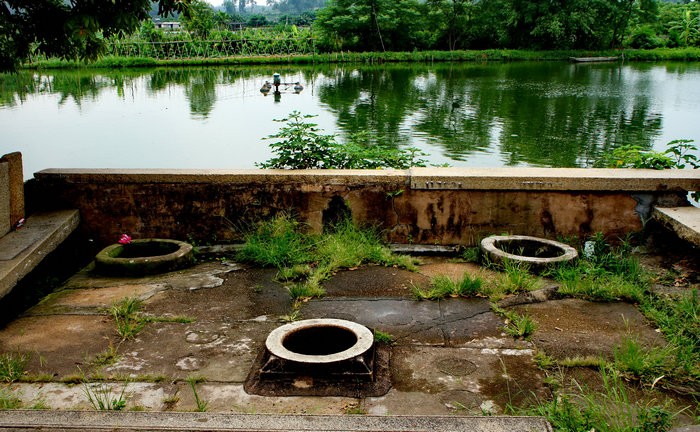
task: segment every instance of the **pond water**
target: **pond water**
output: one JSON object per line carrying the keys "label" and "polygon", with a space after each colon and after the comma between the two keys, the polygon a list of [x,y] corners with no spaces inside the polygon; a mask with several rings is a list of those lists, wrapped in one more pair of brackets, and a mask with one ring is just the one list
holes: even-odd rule
{"label": "pond water", "polygon": [[[0,153],[22,151],[26,176],[45,168],[252,168],[271,157],[268,137],[282,125],[275,121],[295,110],[318,116],[313,120],[327,133],[336,133],[341,141],[351,133],[367,131],[375,142],[398,147],[415,146],[428,154],[429,163],[482,167],[515,166],[586,167],[600,154],[624,143],[661,150],[672,139],[693,139],[700,145],[700,63],[571,64],[566,62],[522,62],[516,63],[353,66],[298,66],[169,68],[101,71],[94,70],[25,72],[0,77]],[[289,85],[278,99],[260,94],[260,85],[278,71],[284,82],[301,82],[305,88],[297,95]]]}

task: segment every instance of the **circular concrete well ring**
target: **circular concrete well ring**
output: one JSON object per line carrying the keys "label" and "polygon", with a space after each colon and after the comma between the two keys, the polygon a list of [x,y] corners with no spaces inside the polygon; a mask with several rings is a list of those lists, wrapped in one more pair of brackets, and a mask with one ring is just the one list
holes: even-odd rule
{"label": "circular concrete well ring", "polygon": [[106,247],[95,256],[95,268],[97,272],[111,275],[138,276],[168,272],[191,266],[194,262],[193,247],[189,243],[168,239],[151,239],[136,239],[127,244],[114,244]]}
{"label": "circular concrete well ring", "polygon": [[374,341],[374,335],[368,328],[355,322],[337,319],[309,319],[286,324],[272,331],[266,340],[266,348],[273,355],[288,361],[311,364],[328,364],[348,360],[362,355],[372,348]]}
{"label": "circular concrete well ring", "polygon": [[554,264],[563,263],[576,259],[578,256],[576,249],[563,243],[547,239],[530,236],[514,235],[507,236],[491,236],[486,238],[481,241],[481,249],[491,262],[498,263],[508,260],[529,265],[531,269],[538,270]]}

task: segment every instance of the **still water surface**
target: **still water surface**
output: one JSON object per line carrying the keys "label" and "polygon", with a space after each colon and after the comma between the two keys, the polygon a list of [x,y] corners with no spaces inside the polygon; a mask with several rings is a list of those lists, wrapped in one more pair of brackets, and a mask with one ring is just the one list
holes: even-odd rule
{"label": "still water surface", "polygon": [[[661,150],[669,140],[685,138],[700,142],[700,63],[569,64],[565,62],[521,63],[358,66],[169,68],[108,71],[42,71],[0,76],[0,154],[18,150],[23,153],[26,177],[43,168],[250,168],[272,156],[265,137],[276,132],[281,124],[274,121],[295,110],[319,116],[314,119],[326,133],[336,133],[341,141],[350,133],[367,130],[375,142],[395,146],[417,146],[428,155],[429,163],[480,167],[517,166],[586,167],[600,154],[625,143]],[[278,71],[286,83],[300,81],[306,88],[297,95],[290,86],[279,99],[259,93],[260,85]]]}

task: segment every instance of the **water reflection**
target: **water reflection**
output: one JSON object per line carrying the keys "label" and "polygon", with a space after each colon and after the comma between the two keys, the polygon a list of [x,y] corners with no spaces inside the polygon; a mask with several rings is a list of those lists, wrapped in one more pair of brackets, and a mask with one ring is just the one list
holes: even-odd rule
{"label": "water reflection", "polygon": [[480,65],[439,65],[428,70],[401,66],[378,69],[363,69],[339,73],[333,82],[319,88],[319,98],[336,112],[340,128],[349,132],[366,129],[372,132],[378,142],[393,144],[408,144],[417,131],[428,142],[443,148],[444,154],[456,161],[466,161],[473,153],[487,150],[495,139],[506,166],[521,164],[569,167],[584,165],[602,152],[624,143],[650,148],[661,127],[661,114],[652,110],[648,81],[644,79],[627,80],[617,65],[596,65],[585,67],[556,63],[516,63]]}
{"label": "water reflection", "polygon": [[[674,138],[700,139],[700,126],[671,121],[683,113],[700,118],[700,90],[700,67],[696,64],[572,64],[554,62],[536,63],[385,65],[370,67],[222,67],[141,69],[134,70],[21,72],[13,75],[0,75],[0,127],[11,132],[7,110],[26,112],[29,117],[38,100],[56,100],[58,107],[52,115],[63,115],[60,110],[73,101],[79,112],[86,101],[99,104],[112,97],[134,105],[146,135],[160,126],[146,112],[169,108],[181,97],[188,104],[189,120],[170,116],[167,121],[179,124],[169,139],[170,145],[189,145],[193,131],[217,113],[236,117],[241,124],[235,132],[223,122],[212,125],[198,145],[203,154],[200,163],[216,166],[217,152],[212,150],[209,163],[206,158],[208,142],[235,134],[241,138],[233,151],[246,152],[274,130],[268,120],[285,116],[294,109],[328,118],[326,130],[346,137],[356,132],[368,132],[372,142],[392,146],[414,145],[432,154],[431,162],[446,161],[454,166],[484,165],[585,166],[602,153],[622,144],[634,144],[648,149]],[[278,105],[259,94],[259,86],[275,72],[280,72],[285,79],[304,83],[303,96],[284,93]],[[253,167],[252,161],[240,156],[234,160],[243,164],[235,167]],[[168,150],[157,152],[167,159]],[[148,139],[135,146],[149,145]]]}

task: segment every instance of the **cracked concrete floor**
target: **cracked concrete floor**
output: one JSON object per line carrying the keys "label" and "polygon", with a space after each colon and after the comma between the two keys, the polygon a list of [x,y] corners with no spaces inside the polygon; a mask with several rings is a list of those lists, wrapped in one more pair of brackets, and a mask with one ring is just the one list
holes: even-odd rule
{"label": "cracked concrete floor", "polygon": [[[519,306],[544,323],[531,342],[516,340],[502,333],[503,319],[494,313],[486,299],[449,299],[433,302],[412,300],[410,286],[427,284],[432,276],[440,274],[458,278],[466,272],[490,278],[495,276],[475,265],[434,260],[421,266],[419,272],[373,266],[340,272],[324,284],[327,296],[305,303],[300,310],[303,318],[331,317],[351,320],[395,336],[396,341],[391,350],[390,372],[391,390],[382,397],[269,397],[250,395],[243,390],[244,382],[270,331],[280,325],[279,317],[289,313],[292,304],[285,288],[274,280],[275,270],[251,268],[234,263],[207,262],[182,271],[144,278],[104,278],[85,269],[66,282],[60,291],[54,293],[0,331],[0,352],[20,352],[29,355],[26,380],[7,386],[27,407],[44,406],[53,409],[91,409],[85,386],[73,384],[82,376],[92,377],[91,391],[110,391],[117,396],[123,389],[128,408],[159,411],[166,410],[190,411],[196,408],[195,392],[186,379],[195,377],[204,380],[193,385],[197,397],[208,402],[208,411],[247,413],[280,413],[335,414],[352,413],[429,415],[503,413],[507,405],[549,396],[544,374],[532,359],[539,348],[559,357],[577,353],[609,356],[614,346],[624,338],[633,322],[635,332],[653,343],[661,338],[632,305],[621,303],[598,304],[568,299]],[[141,299],[143,315],[172,319],[148,324],[134,339],[121,341],[108,307],[127,296]]]}

